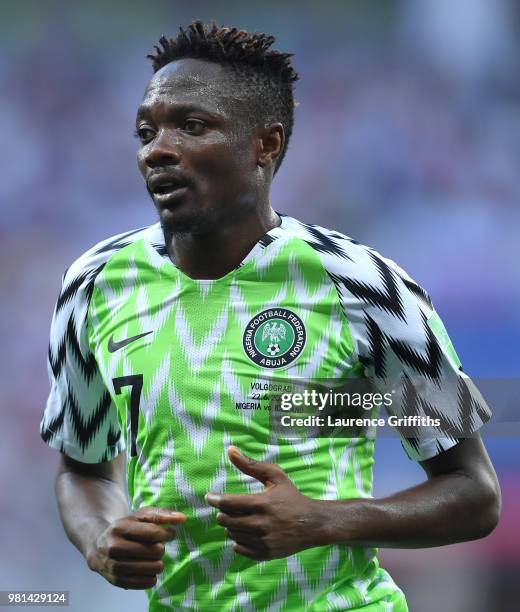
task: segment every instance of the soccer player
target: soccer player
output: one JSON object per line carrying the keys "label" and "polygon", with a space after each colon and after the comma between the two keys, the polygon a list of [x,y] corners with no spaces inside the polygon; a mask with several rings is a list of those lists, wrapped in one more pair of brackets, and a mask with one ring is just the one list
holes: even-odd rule
{"label": "soccer player", "polygon": [[[477,430],[489,417],[489,409],[465,373],[426,292],[396,264],[342,234],[274,211],[269,202],[270,185],[286,153],[293,126],[293,85],[297,78],[289,54],[270,50],[274,37],[195,21],[174,39],[161,38],[152,59],[154,72],[137,113],[138,163],[160,222],[104,240],[79,257],[66,272],[53,316],[49,354],[50,393],[41,424],[42,439],[62,454],[56,485],[57,502],[67,535],[85,557],[89,567],[118,587],[147,590],[150,610],[354,610],[402,612],[407,609],[404,594],[377,562],[376,547],[430,547],[483,537],[497,525],[501,498],[496,476]],[[371,437],[300,437],[271,428],[275,409],[264,401],[293,380],[400,380],[399,399],[386,409],[393,415],[417,414],[438,417],[449,431],[440,436],[402,436],[405,452],[425,469],[425,482],[380,500],[371,497],[374,441]]]}

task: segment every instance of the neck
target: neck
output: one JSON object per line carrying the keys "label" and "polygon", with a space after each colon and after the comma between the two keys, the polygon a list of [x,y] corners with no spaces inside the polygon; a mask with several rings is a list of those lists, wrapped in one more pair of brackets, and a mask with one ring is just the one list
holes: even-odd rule
{"label": "neck", "polygon": [[265,208],[255,210],[249,215],[240,218],[231,224],[221,224],[213,228],[210,233],[198,234],[187,233],[179,234],[165,233],[166,246],[171,260],[182,272],[193,279],[217,279],[222,277],[238,266],[261,238],[269,231],[280,224],[280,218],[268,204]]}

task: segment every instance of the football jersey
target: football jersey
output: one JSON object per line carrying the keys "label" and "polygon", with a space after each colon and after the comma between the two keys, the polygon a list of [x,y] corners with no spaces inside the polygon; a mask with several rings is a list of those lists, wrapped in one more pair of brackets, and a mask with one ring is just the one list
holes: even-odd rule
{"label": "football jersey", "polygon": [[[463,423],[467,434],[476,431],[490,416],[488,407],[465,373],[427,293],[393,262],[342,234],[280,214],[281,224],[266,233],[233,271],[216,280],[196,280],[187,276],[169,259],[160,223],[104,240],[77,259],[65,273],[52,321],[48,362],[51,390],[40,426],[44,442],[77,460],[88,463],[107,462],[126,450],[128,491],[133,511],[144,506],[160,506],[185,513],[189,520],[177,529],[179,538],[166,544],[165,565],[154,588],[147,590],[151,611],[174,610],[407,610],[404,596],[386,571],[379,567],[376,548],[338,544],[310,548],[288,557],[259,563],[235,553],[204,497],[207,492],[245,494],[263,491],[263,484],[235,469],[227,457],[227,447],[234,445],[255,459],[278,464],[304,496],[324,500],[371,497],[374,439],[370,436],[348,438],[292,435],[272,426],[273,414],[267,398],[295,380],[347,380],[373,377],[406,381],[402,399],[386,409],[397,416],[403,413],[411,384],[414,403],[456,428]],[[457,435],[402,438],[408,457],[421,462],[457,444]]]}

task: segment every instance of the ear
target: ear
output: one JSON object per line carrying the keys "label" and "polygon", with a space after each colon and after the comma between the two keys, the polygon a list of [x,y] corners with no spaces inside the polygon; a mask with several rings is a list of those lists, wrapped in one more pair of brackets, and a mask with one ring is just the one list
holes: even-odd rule
{"label": "ear", "polygon": [[275,163],[277,158],[281,155],[285,145],[285,136],[284,129],[281,123],[273,123],[259,129],[258,134],[258,151],[257,164],[262,167],[265,167]]}

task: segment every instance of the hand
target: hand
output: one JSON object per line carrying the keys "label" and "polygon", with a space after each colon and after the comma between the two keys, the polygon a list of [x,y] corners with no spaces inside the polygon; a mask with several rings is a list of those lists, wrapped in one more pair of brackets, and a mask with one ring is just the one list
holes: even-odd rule
{"label": "hand", "polygon": [[277,465],[256,461],[244,455],[234,446],[228,448],[228,455],[233,464],[242,472],[252,476],[264,484],[265,488],[262,493],[240,495],[207,493],[206,500],[210,505],[220,510],[216,517],[217,523],[225,527],[227,536],[235,541],[234,548],[235,552],[258,561],[270,560],[291,555],[306,548],[318,545],[318,534],[322,522],[319,510],[319,501],[311,499],[301,494],[281,468]]}
{"label": "hand", "polygon": [[157,583],[157,574],[163,571],[163,563],[161,559],[165,551],[164,543],[176,538],[175,530],[160,525],[184,523],[186,515],[163,508],[151,507],[143,507],[131,515],[114,521],[99,536],[92,550],[87,556],[87,562],[90,569],[97,572],[113,585],[127,589],[148,589]]}

